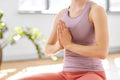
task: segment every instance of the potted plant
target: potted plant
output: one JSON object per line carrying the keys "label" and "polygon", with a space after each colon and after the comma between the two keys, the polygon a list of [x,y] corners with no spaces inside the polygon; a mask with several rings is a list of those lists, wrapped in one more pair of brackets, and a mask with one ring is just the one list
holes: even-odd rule
{"label": "potted plant", "polygon": [[4,12],[0,11],[0,65],[1,67],[2,59],[2,50],[5,46],[6,42],[7,41],[3,40],[4,36],[4,34],[8,29],[5,23],[2,21],[3,13]]}
{"label": "potted plant", "polygon": [[39,59],[40,58],[42,58],[43,53],[41,49],[40,43],[41,41],[42,43],[41,44],[43,44],[45,40],[45,38],[42,33],[42,32],[39,31],[39,29],[30,27],[16,27],[14,28],[15,34],[12,35],[9,39],[9,40],[12,45],[16,43],[19,39],[26,37],[32,42],[35,47],[36,50],[38,54]]}

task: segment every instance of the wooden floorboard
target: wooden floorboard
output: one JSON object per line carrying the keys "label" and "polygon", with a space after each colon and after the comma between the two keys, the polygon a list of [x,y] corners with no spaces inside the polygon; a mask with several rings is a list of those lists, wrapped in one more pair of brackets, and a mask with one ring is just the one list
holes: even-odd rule
{"label": "wooden floorboard", "polygon": [[[1,67],[0,76],[0,80],[6,80],[12,76],[13,76],[21,71],[22,71],[29,67],[36,67],[46,65],[50,65],[61,64],[63,63],[63,59],[61,58],[57,61],[53,61],[50,59],[46,59],[32,60],[19,61],[9,62],[3,62]],[[106,60],[104,61],[103,62],[104,66],[105,64],[105,69],[108,79],[109,80],[120,80],[120,53],[110,53]]]}

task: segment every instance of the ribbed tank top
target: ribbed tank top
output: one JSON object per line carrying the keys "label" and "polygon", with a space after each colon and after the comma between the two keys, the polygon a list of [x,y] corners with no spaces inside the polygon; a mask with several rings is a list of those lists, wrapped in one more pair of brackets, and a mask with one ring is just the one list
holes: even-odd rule
{"label": "ribbed tank top", "polygon": [[[81,13],[76,17],[73,18],[68,15],[69,14],[69,10],[67,9],[64,14],[63,13],[62,19],[66,24],[68,28],[71,33],[72,37],[72,42],[77,44],[84,45],[94,45],[95,43],[95,35],[94,26],[90,23],[89,18],[89,13],[92,1],[88,1],[85,6]],[[74,72],[79,71],[102,71],[104,70],[100,59],[96,58],[89,57],[83,56],[81,55],[68,50],[65,50],[64,58],[64,62],[63,71],[72,71],[72,72],[76,71]]]}

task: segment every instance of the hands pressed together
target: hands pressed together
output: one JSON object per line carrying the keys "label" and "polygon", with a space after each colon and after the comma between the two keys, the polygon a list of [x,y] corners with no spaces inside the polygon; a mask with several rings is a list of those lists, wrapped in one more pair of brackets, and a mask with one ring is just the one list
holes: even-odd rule
{"label": "hands pressed together", "polygon": [[61,47],[65,48],[72,43],[72,39],[71,34],[66,25],[65,22],[64,23],[61,19],[58,24],[57,34],[57,38],[59,42],[59,43],[61,46]]}

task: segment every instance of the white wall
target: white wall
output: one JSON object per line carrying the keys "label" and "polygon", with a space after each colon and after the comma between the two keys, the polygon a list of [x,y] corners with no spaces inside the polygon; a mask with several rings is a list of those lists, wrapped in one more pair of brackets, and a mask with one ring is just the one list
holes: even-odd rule
{"label": "white wall", "polygon": [[[56,15],[49,15],[33,14],[22,14],[18,13],[18,0],[0,0],[0,10],[2,10],[4,12],[3,21],[6,22],[10,30],[9,29],[9,33],[6,33],[6,37],[13,34],[13,33],[12,29],[17,26],[27,26],[36,27],[40,29],[46,37],[47,39],[49,32],[50,34],[50,30],[51,30],[54,19],[54,16]],[[17,44],[13,46],[9,45],[5,48],[4,47],[3,54],[4,52],[3,56],[3,60],[5,61],[12,60],[29,59],[33,59],[37,58],[36,50],[35,49],[31,42],[25,39],[21,39]]]}
{"label": "white wall", "polygon": [[119,37],[120,31],[120,14],[108,14],[108,21],[109,27],[110,41],[110,47],[120,47],[120,35]]}
{"label": "white wall", "polygon": [[[40,29],[46,37],[47,39],[48,37],[48,36],[51,30],[54,19],[54,16],[56,15],[47,15],[36,13],[38,14],[22,14],[18,13],[18,0],[0,0],[0,10],[3,10],[4,14],[3,21],[6,22],[9,27],[9,29],[10,29],[8,33],[6,33],[6,38],[7,36],[12,34],[12,28],[16,27],[17,26],[27,26],[36,27]],[[36,51],[35,51],[34,47],[31,42],[29,42],[25,37],[25,39],[21,39],[21,41],[19,41],[16,45],[12,46],[8,45],[5,49],[4,47],[3,54],[3,60],[6,61],[14,60],[27,59],[36,59],[37,57]],[[119,32],[120,28],[120,15],[113,15],[109,14],[108,17],[109,28],[110,38],[110,49],[116,50],[120,49],[119,47],[120,45],[120,35],[119,37],[120,31]]]}

